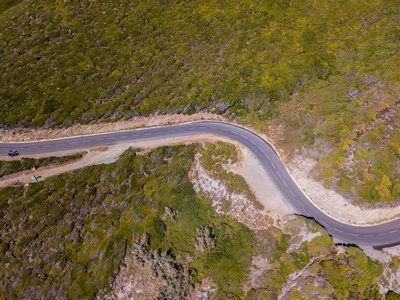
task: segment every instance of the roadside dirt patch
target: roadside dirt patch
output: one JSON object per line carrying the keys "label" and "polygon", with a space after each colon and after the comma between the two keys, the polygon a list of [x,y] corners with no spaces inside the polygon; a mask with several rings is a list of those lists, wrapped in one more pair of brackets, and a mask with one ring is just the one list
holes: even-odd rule
{"label": "roadside dirt patch", "polygon": [[384,208],[364,209],[358,206],[354,205],[337,193],[331,190],[326,189],[322,184],[313,179],[310,174],[316,162],[311,159],[297,155],[293,157],[290,164],[287,164],[291,174],[303,191],[311,198],[315,205],[329,215],[336,219],[346,223],[363,225],[364,224],[372,224],[381,222],[395,218],[400,216],[400,207]]}
{"label": "roadside dirt patch", "polygon": [[[316,164],[312,160],[298,155],[288,160],[283,150],[275,149],[282,158],[293,177],[306,194],[311,198],[313,202],[325,212],[340,221],[353,224],[374,224],[397,218],[400,214],[400,207],[388,208],[364,209],[351,203],[332,190],[325,189],[323,185],[314,180],[310,174],[312,167]],[[204,113],[189,115],[159,115],[131,120],[112,123],[103,123],[88,125],[76,125],[69,128],[48,130],[44,129],[22,129],[4,130],[0,135],[0,141],[24,141],[49,139],[125,130],[147,127],[163,126],[187,122],[191,122],[204,120],[223,121],[235,124],[257,132],[254,128],[226,118],[222,116]],[[258,164],[257,160],[245,151],[243,153],[244,161],[242,167],[233,167],[230,171],[241,175],[252,189],[257,198],[266,208],[284,213],[293,212],[289,205],[285,203],[279,195],[275,194],[274,200],[263,200],[266,194],[274,194],[276,191],[266,173]],[[110,160],[117,158],[123,151],[129,147],[151,148],[163,145],[186,144],[201,141],[205,135],[187,138],[183,137],[153,141],[149,141],[132,144],[118,145],[115,151],[110,147],[110,153],[104,155]],[[70,168],[59,167],[38,176],[46,177],[51,176],[87,165],[107,161],[107,159],[102,159],[100,155],[94,155],[90,161],[84,160],[80,166],[76,165]],[[23,183],[29,183],[32,173],[25,177],[20,175],[8,178],[5,185],[4,180],[0,181],[0,186],[10,185],[18,179]],[[276,135],[272,135],[275,129],[271,128],[271,137],[261,134],[263,138],[273,144],[280,138]],[[228,139],[215,135],[212,139],[224,141]],[[72,153],[64,151],[63,155]],[[240,144],[233,142],[240,148]],[[118,149],[124,149],[121,153]]]}
{"label": "roadside dirt patch", "polygon": [[[91,165],[102,162],[120,155],[127,149],[127,145],[115,145],[117,146],[105,147],[99,147],[86,149],[82,149],[88,153],[81,159],[65,164],[53,167],[51,166],[44,167],[32,170],[26,170],[5,176],[0,179],[0,188],[8,186],[26,184],[37,181],[33,178],[37,178],[39,182],[45,179],[45,178]],[[68,155],[79,152],[83,150],[78,151],[64,151],[53,155],[58,156]],[[40,158],[46,155],[32,155],[31,158]]]}
{"label": "roadside dirt patch", "polygon": [[273,211],[285,214],[295,213],[294,209],[285,200],[272,182],[269,176],[260,164],[256,157],[245,147],[238,143],[235,143],[237,148],[241,154],[241,158],[237,164],[224,166],[228,170],[243,177],[258,201],[267,209]]}
{"label": "roadside dirt patch", "polygon": [[265,209],[261,211],[252,200],[248,199],[244,193],[239,193],[230,191],[225,182],[217,178],[212,177],[202,165],[200,154],[197,154],[191,170],[189,174],[194,190],[200,195],[204,195],[212,200],[212,205],[218,214],[228,214],[230,215],[253,230],[267,229],[271,224],[271,219],[269,215],[270,211]]}
{"label": "roadside dirt patch", "polygon": [[[142,149],[141,153],[143,154],[153,148],[165,145],[189,145],[195,143],[215,143],[218,141],[234,144],[239,151],[239,164],[234,166],[229,166],[230,170],[242,176],[246,181],[250,188],[254,193],[258,201],[270,210],[276,210],[281,213],[290,213],[289,208],[275,188],[265,171],[259,165],[255,157],[241,144],[233,140],[221,136],[208,134],[187,137],[181,137],[122,144],[106,147],[102,147],[83,149],[88,152],[81,160],[71,163],[59,166],[42,168],[35,170],[27,170],[4,177],[0,179],[0,188],[3,187],[18,184],[28,184],[34,181],[32,175],[40,180],[69,171],[92,165],[103,163],[110,163],[116,160],[125,151],[130,147]],[[78,151],[66,151],[53,154],[56,156],[68,155]],[[46,155],[33,155],[28,157],[38,158],[43,157]]]}
{"label": "roadside dirt patch", "polygon": [[156,299],[159,293],[159,289],[163,285],[155,279],[150,278],[148,270],[143,267],[138,266],[134,264],[133,257],[130,255],[126,255],[124,262],[119,271],[119,272],[111,286],[111,292],[104,297],[97,297],[97,300],[111,300],[150,299]]}
{"label": "roadside dirt patch", "polygon": [[181,123],[205,120],[220,121],[229,121],[228,119],[222,116],[208,113],[199,113],[191,115],[180,115],[175,114],[171,115],[158,115],[147,117],[139,117],[131,120],[114,122],[115,123],[102,123],[86,125],[74,125],[68,128],[50,129],[27,129],[23,128],[7,129],[0,134],[0,140],[4,142],[20,141],[43,140],[75,136],[94,134],[127,130],[148,127],[153,127],[171,125]]}

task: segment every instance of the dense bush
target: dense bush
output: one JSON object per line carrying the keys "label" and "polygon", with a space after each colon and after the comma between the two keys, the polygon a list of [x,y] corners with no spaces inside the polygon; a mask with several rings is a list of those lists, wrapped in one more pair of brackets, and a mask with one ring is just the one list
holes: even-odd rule
{"label": "dense bush", "polygon": [[240,176],[231,172],[232,171],[228,171],[223,167],[230,164],[234,164],[238,161],[238,157],[237,151],[235,145],[227,143],[221,142],[217,142],[216,144],[212,144],[208,145],[204,148],[200,148],[201,160],[206,169],[216,178],[218,178],[224,181],[230,189],[240,194],[245,194],[247,198],[252,200],[256,207],[262,208],[261,204],[257,202],[253,194],[250,190],[245,180]]}
{"label": "dense bush", "polygon": [[[173,1],[160,2],[154,1],[71,1],[63,2],[26,0],[18,5],[5,10],[0,14],[0,44],[2,48],[0,98],[3,104],[0,109],[0,123],[7,126],[24,125],[67,125],[77,122],[89,122],[100,118],[117,119],[124,116],[174,111],[190,113],[208,107],[222,112],[230,108],[233,114],[243,115],[255,113],[261,120],[270,117],[274,110],[273,102],[287,101],[290,95],[308,83],[328,79],[332,74],[343,75],[350,69],[360,66],[362,71],[369,72],[381,69],[385,63],[382,58],[389,59],[393,56],[399,39],[394,18],[396,14],[396,3],[385,1],[351,1],[341,5],[334,1],[326,0],[316,4],[302,0],[277,2],[273,1]],[[5,8],[19,1],[8,1]]]}
{"label": "dense bush", "polygon": [[[394,1],[351,0],[344,3],[328,0],[316,3],[304,0],[282,1],[203,1],[132,1],[112,0],[100,2],[87,0],[58,2],[46,0],[8,0],[0,5],[0,45],[2,56],[0,63],[0,126],[68,126],[75,123],[87,123],[99,120],[116,120],[154,113],[180,112],[189,114],[204,109],[238,118],[266,130],[272,125],[285,125],[278,130],[284,133],[282,147],[291,149],[312,148],[322,160],[314,174],[324,183],[358,202],[397,202],[400,194],[400,185],[395,183],[399,175],[398,169],[390,167],[398,162],[399,106],[397,84],[400,78],[397,56],[400,40],[398,25],[398,4]],[[374,154],[378,150],[382,159],[377,159]]]}
{"label": "dense bush", "polygon": [[37,159],[23,157],[19,160],[4,161],[0,161],[0,178],[7,175],[25,170],[47,166],[52,165],[59,165],[73,161],[79,159],[83,157],[84,153],[80,153],[72,155],[57,157],[54,156]]}
{"label": "dense bush", "polygon": [[[359,248],[351,247],[345,249],[345,253],[337,254],[334,244],[330,236],[315,223],[311,225],[312,221],[298,218],[290,221],[291,225],[287,226],[288,234],[283,234],[278,229],[261,231],[257,232],[256,239],[255,255],[268,260],[270,268],[266,269],[258,277],[256,283],[257,289],[253,289],[246,295],[246,299],[254,299],[258,297],[262,299],[277,299],[284,291],[283,299],[299,299],[303,297],[321,299],[380,299],[381,297],[376,281],[384,272],[381,264],[372,260]],[[322,234],[309,241],[303,241],[300,245],[293,247],[299,227],[304,226],[305,222]],[[287,242],[291,236],[293,241]],[[297,228],[292,226],[297,224]]]}
{"label": "dense bush", "polygon": [[[164,292],[172,291],[181,293],[189,292],[194,280],[200,280],[205,276],[211,276],[219,284],[218,295],[223,298],[228,295],[240,296],[251,261],[253,233],[249,229],[230,218],[216,216],[211,206],[196,196],[187,175],[194,158],[193,149],[188,147],[164,147],[151,151],[147,156],[138,156],[130,149],[114,164],[92,166],[49,178],[42,182],[32,184],[27,188],[7,188],[0,190],[0,297],[10,299],[33,298],[55,298],[92,299],[101,291],[106,292],[121,263],[134,239],[147,233],[149,239],[145,251],[153,254],[155,269],[158,261],[178,267],[189,257],[194,259],[191,272],[178,278],[175,286],[165,286]],[[202,237],[207,239],[207,247],[199,251],[195,248],[199,238],[199,232],[203,232]],[[179,267],[176,274],[181,274]],[[183,286],[189,289],[185,292]]]}
{"label": "dense bush", "polygon": [[[133,150],[127,150],[116,163],[88,167],[49,178],[42,182],[32,184],[25,188],[5,188],[0,190],[0,298],[12,299],[31,298],[69,298],[90,299],[106,294],[126,255],[132,255],[135,266],[145,266],[151,280],[157,280],[160,285],[159,299],[186,298],[193,290],[194,285],[206,278],[211,278],[216,287],[214,298],[219,299],[239,299],[244,297],[243,287],[249,284],[250,267],[254,259],[268,262],[268,269],[250,274],[257,277],[247,295],[248,299],[263,297],[274,299],[281,293],[293,273],[300,272],[305,275],[297,278],[300,283],[285,292],[296,299],[305,293],[312,293],[318,297],[363,299],[376,298],[379,294],[375,281],[382,273],[382,266],[369,258],[360,249],[351,247],[344,253],[337,255],[333,241],[321,227],[313,221],[298,217],[288,219],[280,229],[272,225],[266,230],[252,231],[232,218],[215,214],[207,199],[197,197],[188,178],[188,173],[193,163],[195,151],[201,150],[199,146],[194,145],[190,147],[160,147],[141,157]],[[235,149],[218,143],[211,167],[219,170],[220,164],[235,157]],[[303,229],[317,235],[311,241],[301,241]],[[398,268],[398,260],[393,260],[391,267],[395,272]],[[327,288],[314,285],[315,279]]]}

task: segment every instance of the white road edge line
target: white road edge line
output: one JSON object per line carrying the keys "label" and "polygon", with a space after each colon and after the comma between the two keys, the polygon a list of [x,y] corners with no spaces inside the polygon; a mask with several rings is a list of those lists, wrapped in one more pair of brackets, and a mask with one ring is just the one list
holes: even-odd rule
{"label": "white road edge line", "polygon": [[328,226],[328,224],[323,221],[318,221],[325,226]]}
{"label": "white road edge line", "polygon": [[349,235],[354,236],[361,236],[359,234],[351,233],[349,233]]}
{"label": "white road edge line", "polygon": [[[33,149],[38,148],[43,150],[38,151],[45,153],[47,150],[46,149],[53,147],[60,147],[65,145],[67,149],[79,148],[80,147],[82,148],[94,145],[94,142],[104,141],[105,139],[110,140],[117,140],[120,138],[124,139],[130,137],[138,137],[138,140],[146,140],[143,136],[153,135],[158,138],[158,134],[154,135],[150,130],[147,132],[140,132],[133,134],[129,132],[122,136],[116,137],[96,136],[89,137],[88,136],[89,140],[78,139],[74,141],[65,140],[65,143],[60,143],[56,144],[32,146],[26,148]],[[284,165],[280,166],[273,163],[274,160],[279,163],[279,158],[276,158],[275,153],[271,152],[270,148],[265,148],[265,150],[273,155],[272,160],[266,153],[263,148],[258,145],[258,139],[256,143],[252,140],[252,136],[248,135],[248,133],[241,134],[240,131],[235,131],[233,135],[238,136],[240,135],[243,139],[242,142],[246,141],[246,144],[249,145],[248,141],[257,146],[260,151],[262,151],[265,156],[271,164],[278,176],[283,182],[293,196],[292,201],[297,201],[304,209],[306,211],[312,216],[313,215],[309,209],[301,202],[297,199],[295,195],[281,175],[278,170],[281,168],[283,169]],[[379,233],[369,234],[358,234],[353,232],[351,233],[346,230],[344,231],[340,229],[334,227],[328,226],[333,230],[341,232],[347,234],[347,239],[352,239],[348,237],[349,236],[359,236],[372,237],[389,235],[385,238],[381,238],[381,240],[395,239],[394,234],[400,231],[400,229],[393,230]],[[181,136],[180,134],[181,132],[183,136],[188,127],[179,129],[178,124],[177,127],[170,127],[175,129],[167,131],[158,132],[159,134],[172,133],[170,136]],[[199,129],[212,132],[214,127],[200,126],[193,126],[188,128],[191,130]],[[222,132],[232,132],[231,130],[221,129]],[[67,145],[79,145],[81,146],[70,147]],[[91,145],[81,145],[88,142]],[[318,221],[322,224],[328,224],[322,221]],[[265,163],[265,159],[263,156],[262,158]],[[194,133],[187,132],[191,135]],[[38,152],[37,150],[30,152]],[[7,145],[3,147],[8,148]],[[14,147],[18,147],[18,145]],[[347,225],[351,226],[350,224]]]}

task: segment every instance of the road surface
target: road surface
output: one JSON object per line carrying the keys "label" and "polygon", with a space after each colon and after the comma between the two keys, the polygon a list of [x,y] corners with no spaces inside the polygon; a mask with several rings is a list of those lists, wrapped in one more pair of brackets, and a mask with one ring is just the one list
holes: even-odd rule
{"label": "road surface", "polygon": [[261,137],[250,131],[235,125],[217,122],[198,122],[184,124],[161,127],[85,136],[45,141],[13,143],[0,143],[0,156],[6,156],[10,149],[19,151],[20,155],[40,154],[44,153],[49,154],[56,152],[99,146],[115,145],[120,143],[135,142],[147,140],[196,135],[197,134],[216,134],[230,138],[239,142],[252,151],[273,181],[283,197],[294,210],[300,215],[313,218],[334,237],[346,243],[352,244],[373,246],[377,249],[393,245],[400,244],[400,219],[373,226],[355,226],[343,223],[334,219],[323,212],[310,201],[293,180],[282,163],[279,157],[270,145]]}

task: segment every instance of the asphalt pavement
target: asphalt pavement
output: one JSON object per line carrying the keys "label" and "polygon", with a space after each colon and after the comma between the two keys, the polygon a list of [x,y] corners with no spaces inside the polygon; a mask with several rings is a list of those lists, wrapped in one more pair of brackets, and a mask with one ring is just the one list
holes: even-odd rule
{"label": "asphalt pavement", "polygon": [[373,246],[379,248],[400,244],[400,219],[373,226],[356,226],[343,223],[334,219],[323,212],[311,202],[293,180],[273,148],[262,138],[253,132],[238,126],[226,123],[214,122],[196,122],[178,125],[134,130],[111,133],[75,137],[45,141],[13,143],[0,143],[0,156],[5,156],[11,150],[20,152],[20,156],[36,154],[53,154],[57,152],[100,146],[104,146],[148,140],[204,134],[216,134],[230,138],[239,142],[253,152],[280,192],[289,205],[300,215],[314,219],[328,231],[331,235],[344,243]]}

